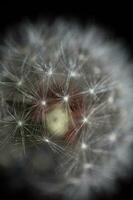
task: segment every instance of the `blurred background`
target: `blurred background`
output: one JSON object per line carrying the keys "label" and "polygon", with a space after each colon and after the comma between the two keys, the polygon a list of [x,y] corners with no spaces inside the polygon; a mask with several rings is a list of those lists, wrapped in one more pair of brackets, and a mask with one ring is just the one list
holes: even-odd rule
{"label": "blurred background", "polygon": [[[56,19],[61,17],[66,19],[68,21],[74,20],[78,22],[83,26],[85,26],[89,23],[95,24],[101,26],[106,30],[112,33],[109,37],[113,37],[123,42],[125,46],[129,49],[129,54],[131,61],[133,58],[133,13],[129,4],[127,5],[121,3],[123,2],[117,4],[112,2],[111,4],[108,0],[106,3],[98,2],[93,2],[93,6],[89,1],[87,2],[82,1],[78,2],[72,2],[65,1],[59,2],[55,1],[54,3],[50,0],[49,3],[44,0],[41,4],[39,1],[31,2],[26,2],[22,1],[14,2],[10,1],[10,3],[5,1],[0,3],[0,42],[1,42],[6,32],[11,29],[16,25],[28,19],[32,22],[36,21],[39,18],[43,18],[52,22]],[[16,171],[7,171],[0,167],[0,199],[10,199],[8,198],[20,200],[22,199],[24,200],[53,199],[62,199],[62,197],[58,196],[51,197],[41,194],[36,190],[30,187],[24,180],[23,174],[21,173],[21,169],[18,169],[17,178],[16,175]],[[113,193],[106,193],[105,191],[97,192],[94,199],[100,200],[109,199],[118,200],[133,199],[132,187],[133,189],[133,174],[130,174],[130,177],[117,180],[117,190]]]}

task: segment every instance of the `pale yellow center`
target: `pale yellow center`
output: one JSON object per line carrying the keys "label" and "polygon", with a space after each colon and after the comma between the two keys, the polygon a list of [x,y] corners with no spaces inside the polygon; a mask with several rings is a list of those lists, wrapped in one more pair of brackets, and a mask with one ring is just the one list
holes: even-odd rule
{"label": "pale yellow center", "polygon": [[68,131],[69,127],[70,117],[68,112],[66,108],[62,105],[58,104],[59,105],[54,106],[54,108],[46,114],[46,124],[48,131],[52,134],[56,136],[64,136],[67,131]]}

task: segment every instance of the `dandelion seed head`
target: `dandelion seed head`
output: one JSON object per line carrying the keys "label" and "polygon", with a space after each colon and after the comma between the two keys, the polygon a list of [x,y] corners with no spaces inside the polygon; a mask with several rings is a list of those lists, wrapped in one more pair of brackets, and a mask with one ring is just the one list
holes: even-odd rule
{"label": "dandelion seed head", "polygon": [[[23,154],[20,161],[24,162],[24,173],[28,171],[29,177],[25,176],[26,180],[29,178],[28,182],[39,188],[44,182],[44,186],[41,189],[47,193],[65,193],[68,188],[74,193],[74,189],[78,190],[80,194],[88,194],[88,190],[92,187],[106,186],[107,179],[113,175],[114,177],[110,184],[111,185],[119,173],[118,162],[124,163],[123,166],[129,163],[124,157],[129,151],[130,144],[133,139],[132,133],[133,127],[132,122],[133,116],[132,107],[133,103],[132,80],[128,60],[119,47],[112,41],[108,41],[108,38],[102,36],[102,32],[95,27],[89,28],[82,31],[82,28],[65,22],[57,22],[51,26],[41,23],[22,26],[21,36],[22,42],[17,42],[15,38],[11,38],[8,45],[8,38],[1,56],[0,91],[0,100],[1,104],[0,115],[0,165],[2,161],[1,156],[5,151],[4,156],[9,161],[7,167],[14,165],[14,159],[20,160],[20,154]],[[25,171],[25,156],[29,159],[29,163]],[[86,192],[81,186],[85,182]],[[124,168],[120,170],[124,172]]]}

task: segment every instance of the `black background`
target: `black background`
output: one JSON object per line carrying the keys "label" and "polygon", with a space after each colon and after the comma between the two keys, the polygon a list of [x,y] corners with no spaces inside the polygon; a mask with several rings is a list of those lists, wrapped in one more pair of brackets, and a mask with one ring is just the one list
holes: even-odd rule
{"label": "black background", "polygon": [[[10,5],[7,1],[0,5],[0,39],[1,41],[8,29],[10,29],[16,24],[20,23],[26,19],[29,19],[34,22],[40,17],[43,17],[48,19],[53,20],[59,17],[63,17],[70,21],[74,19],[83,25],[86,25],[88,22],[100,25],[106,29],[112,32],[114,37],[121,39],[129,50],[132,59],[133,56],[133,21],[133,15],[132,6],[123,4],[118,2],[118,5],[114,4],[110,4],[110,2],[102,3],[94,2],[93,6],[88,0],[88,4],[83,1],[73,3],[63,2],[58,2],[56,1],[54,6],[52,1],[47,2],[43,0],[43,4],[37,1],[35,2],[27,2],[21,1],[16,3],[10,2]],[[13,199],[26,199],[30,200],[39,199],[55,199],[58,197],[47,197],[49,196],[42,197],[41,194],[38,194],[38,191],[33,190],[24,182],[22,188],[18,187],[13,187],[13,183],[12,179],[14,179],[14,174],[0,169],[0,199],[12,198]],[[103,192],[99,193],[94,197],[97,199],[111,199],[116,200],[133,199],[133,175],[130,174],[130,177],[118,180],[117,191],[112,194]],[[18,179],[18,183],[23,177],[20,176]],[[57,198],[60,199],[60,197]]]}

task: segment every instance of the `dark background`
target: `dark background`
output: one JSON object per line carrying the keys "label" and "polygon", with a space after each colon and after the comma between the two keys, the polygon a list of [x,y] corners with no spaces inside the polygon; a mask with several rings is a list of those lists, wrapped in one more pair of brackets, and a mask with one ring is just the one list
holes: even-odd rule
{"label": "dark background", "polygon": [[[0,5],[0,39],[1,41],[8,29],[10,29],[15,25],[20,23],[26,19],[29,19],[34,22],[40,17],[46,18],[52,21],[59,17],[63,17],[69,21],[76,20],[84,26],[88,23],[92,23],[97,24],[108,30],[112,32],[114,37],[122,40],[125,45],[129,50],[131,58],[133,57],[133,22],[133,16],[132,6],[128,5],[122,5],[122,2],[116,5],[116,3],[112,4],[109,2],[101,4],[101,0],[99,4],[95,1],[93,6],[88,0],[88,4],[83,1],[73,3],[61,2],[57,3],[56,1],[54,6],[52,1],[47,2],[47,4],[44,0],[42,5],[39,1],[29,3],[27,2],[21,1],[13,4],[6,2]],[[38,191],[34,190],[27,185],[23,180],[23,176],[19,175],[15,180],[18,181],[18,186],[12,186],[16,184],[14,184],[14,180],[15,172],[5,171],[4,169],[0,169],[0,199],[4,199],[8,198],[20,200],[21,199],[25,200],[51,199],[58,199],[55,197],[47,197],[49,196],[42,197],[41,194],[38,194]],[[112,193],[105,193],[105,191],[102,191],[95,196],[95,199],[99,200],[110,199],[117,200],[132,199],[133,197],[133,175],[131,174],[129,178],[118,179],[117,192]],[[23,186],[19,188],[19,182],[23,181]]]}

